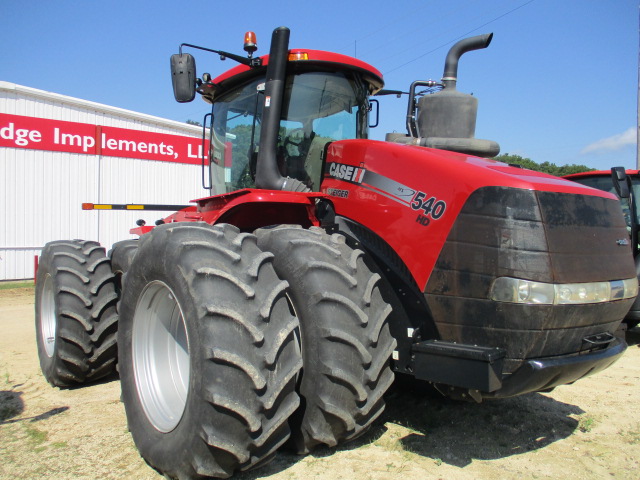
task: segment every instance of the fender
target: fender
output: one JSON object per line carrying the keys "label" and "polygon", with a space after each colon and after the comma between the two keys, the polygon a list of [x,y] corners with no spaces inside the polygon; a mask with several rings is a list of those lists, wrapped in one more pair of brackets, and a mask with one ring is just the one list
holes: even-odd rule
{"label": "fender", "polygon": [[392,319],[389,324],[392,335],[398,343],[392,367],[396,372],[412,374],[411,345],[423,339],[437,339],[441,338],[428,305],[423,294],[420,290],[412,277],[408,267],[382,238],[365,226],[341,216],[336,216],[336,224],[339,232],[345,236],[348,244],[353,248],[363,249],[367,254],[364,258],[371,270],[377,273],[385,280],[379,284],[384,299],[393,306]]}
{"label": "fender", "polygon": [[[305,228],[321,225],[316,214],[317,200],[330,198],[326,195],[315,192],[308,193],[250,189],[244,189],[235,192],[192,200],[197,205],[176,212],[163,219],[163,223],[202,221],[212,225],[220,223],[228,223],[234,225],[243,231],[251,232],[258,228],[276,224],[288,223],[301,225]],[[154,226],[142,226],[129,231],[133,234],[142,235],[152,230]]]}

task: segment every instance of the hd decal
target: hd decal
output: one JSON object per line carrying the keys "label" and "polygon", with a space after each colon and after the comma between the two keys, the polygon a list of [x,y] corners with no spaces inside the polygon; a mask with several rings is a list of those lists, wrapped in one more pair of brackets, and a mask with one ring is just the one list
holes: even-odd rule
{"label": "hd decal", "polygon": [[419,214],[415,221],[423,226],[428,226],[432,220],[439,220],[445,212],[446,208],[446,204],[445,202],[434,197],[427,197],[427,194],[423,192],[417,192],[410,205],[413,210],[424,212]]}

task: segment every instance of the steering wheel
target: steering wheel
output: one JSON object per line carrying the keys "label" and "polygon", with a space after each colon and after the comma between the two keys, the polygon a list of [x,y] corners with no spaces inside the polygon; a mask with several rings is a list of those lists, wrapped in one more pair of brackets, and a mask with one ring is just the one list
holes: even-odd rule
{"label": "steering wheel", "polygon": [[[299,129],[295,129],[291,131],[289,135],[286,136],[284,142],[283,146],[286,152],[289,153],[287,146],[292,145],[298,148],[304,140],[305,138],[304,130],[300,128]],[[297,152],[299,156],[302,152]]]}

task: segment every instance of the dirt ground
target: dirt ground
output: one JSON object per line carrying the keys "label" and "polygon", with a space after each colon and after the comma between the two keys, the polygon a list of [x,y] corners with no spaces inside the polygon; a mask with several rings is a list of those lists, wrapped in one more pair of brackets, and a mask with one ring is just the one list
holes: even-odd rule
{"label": "dirt ground", "polygon": [[[640,396],[640,329],[627,332],[628,348],[623,358],[608,370],[547,394],[530,394],[518,398],[476,404],[456,403],[438,397],[393,389],[388,396],[386,413],[369,434],[342,448],[321,450],[305,457],[282,452],[265,468],[233,477],[241,480],[268,479],[372,479],[381,480],[405,478],[448,479],[640,479],[640,411],[635,403]],[[110,379],[99,384],[68,390],[49,387],[40,373],[34,335],[33,288],[0,290],[0,479],[162,479],[139,456],[127,430],[118,379]]]}

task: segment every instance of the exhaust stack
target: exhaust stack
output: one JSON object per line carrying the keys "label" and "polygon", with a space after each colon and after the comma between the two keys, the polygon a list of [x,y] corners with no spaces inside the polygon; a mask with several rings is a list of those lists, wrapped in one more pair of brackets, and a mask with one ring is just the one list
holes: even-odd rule
{"label": "exhaust stack", "polygon": [[446,57],[444,71],[442,81],[445,88],[456,89],[458,65],[459,59],[463,54],[474,50],[487,48],[491,42],[494,33],[490,33],[461,40],[452,46]]}
{"label": "exhaust stack", "polygon": [[461,40],[452,46],[447,55],[442,79],[443,89],[436,93],[422,97],[418,102],[417,109],[417,132],[418,138],[405,137],[402,142],[485,157],[492,157],[497,155],[500,150],[498,143],[488,140],[475,139],[475,132],[478,101],[476,97],[457,91],[456,86],[458,77],[458,65],[460,57],[465,53],[474,50],[487,48],[491,41],[494,34],[490,33]]}
{"label": "exhaust stack", "polygon": [[263,114],[255,182],[257,188],[273,190],[302,191],[311,191],[308,187],[298,180],[288,177],[283,177],[278,168],[276,154],[278,137],[286,79],[286,67],[288,60],[290,30],[285,27],[279,27],[273,31],[266,76]]}

